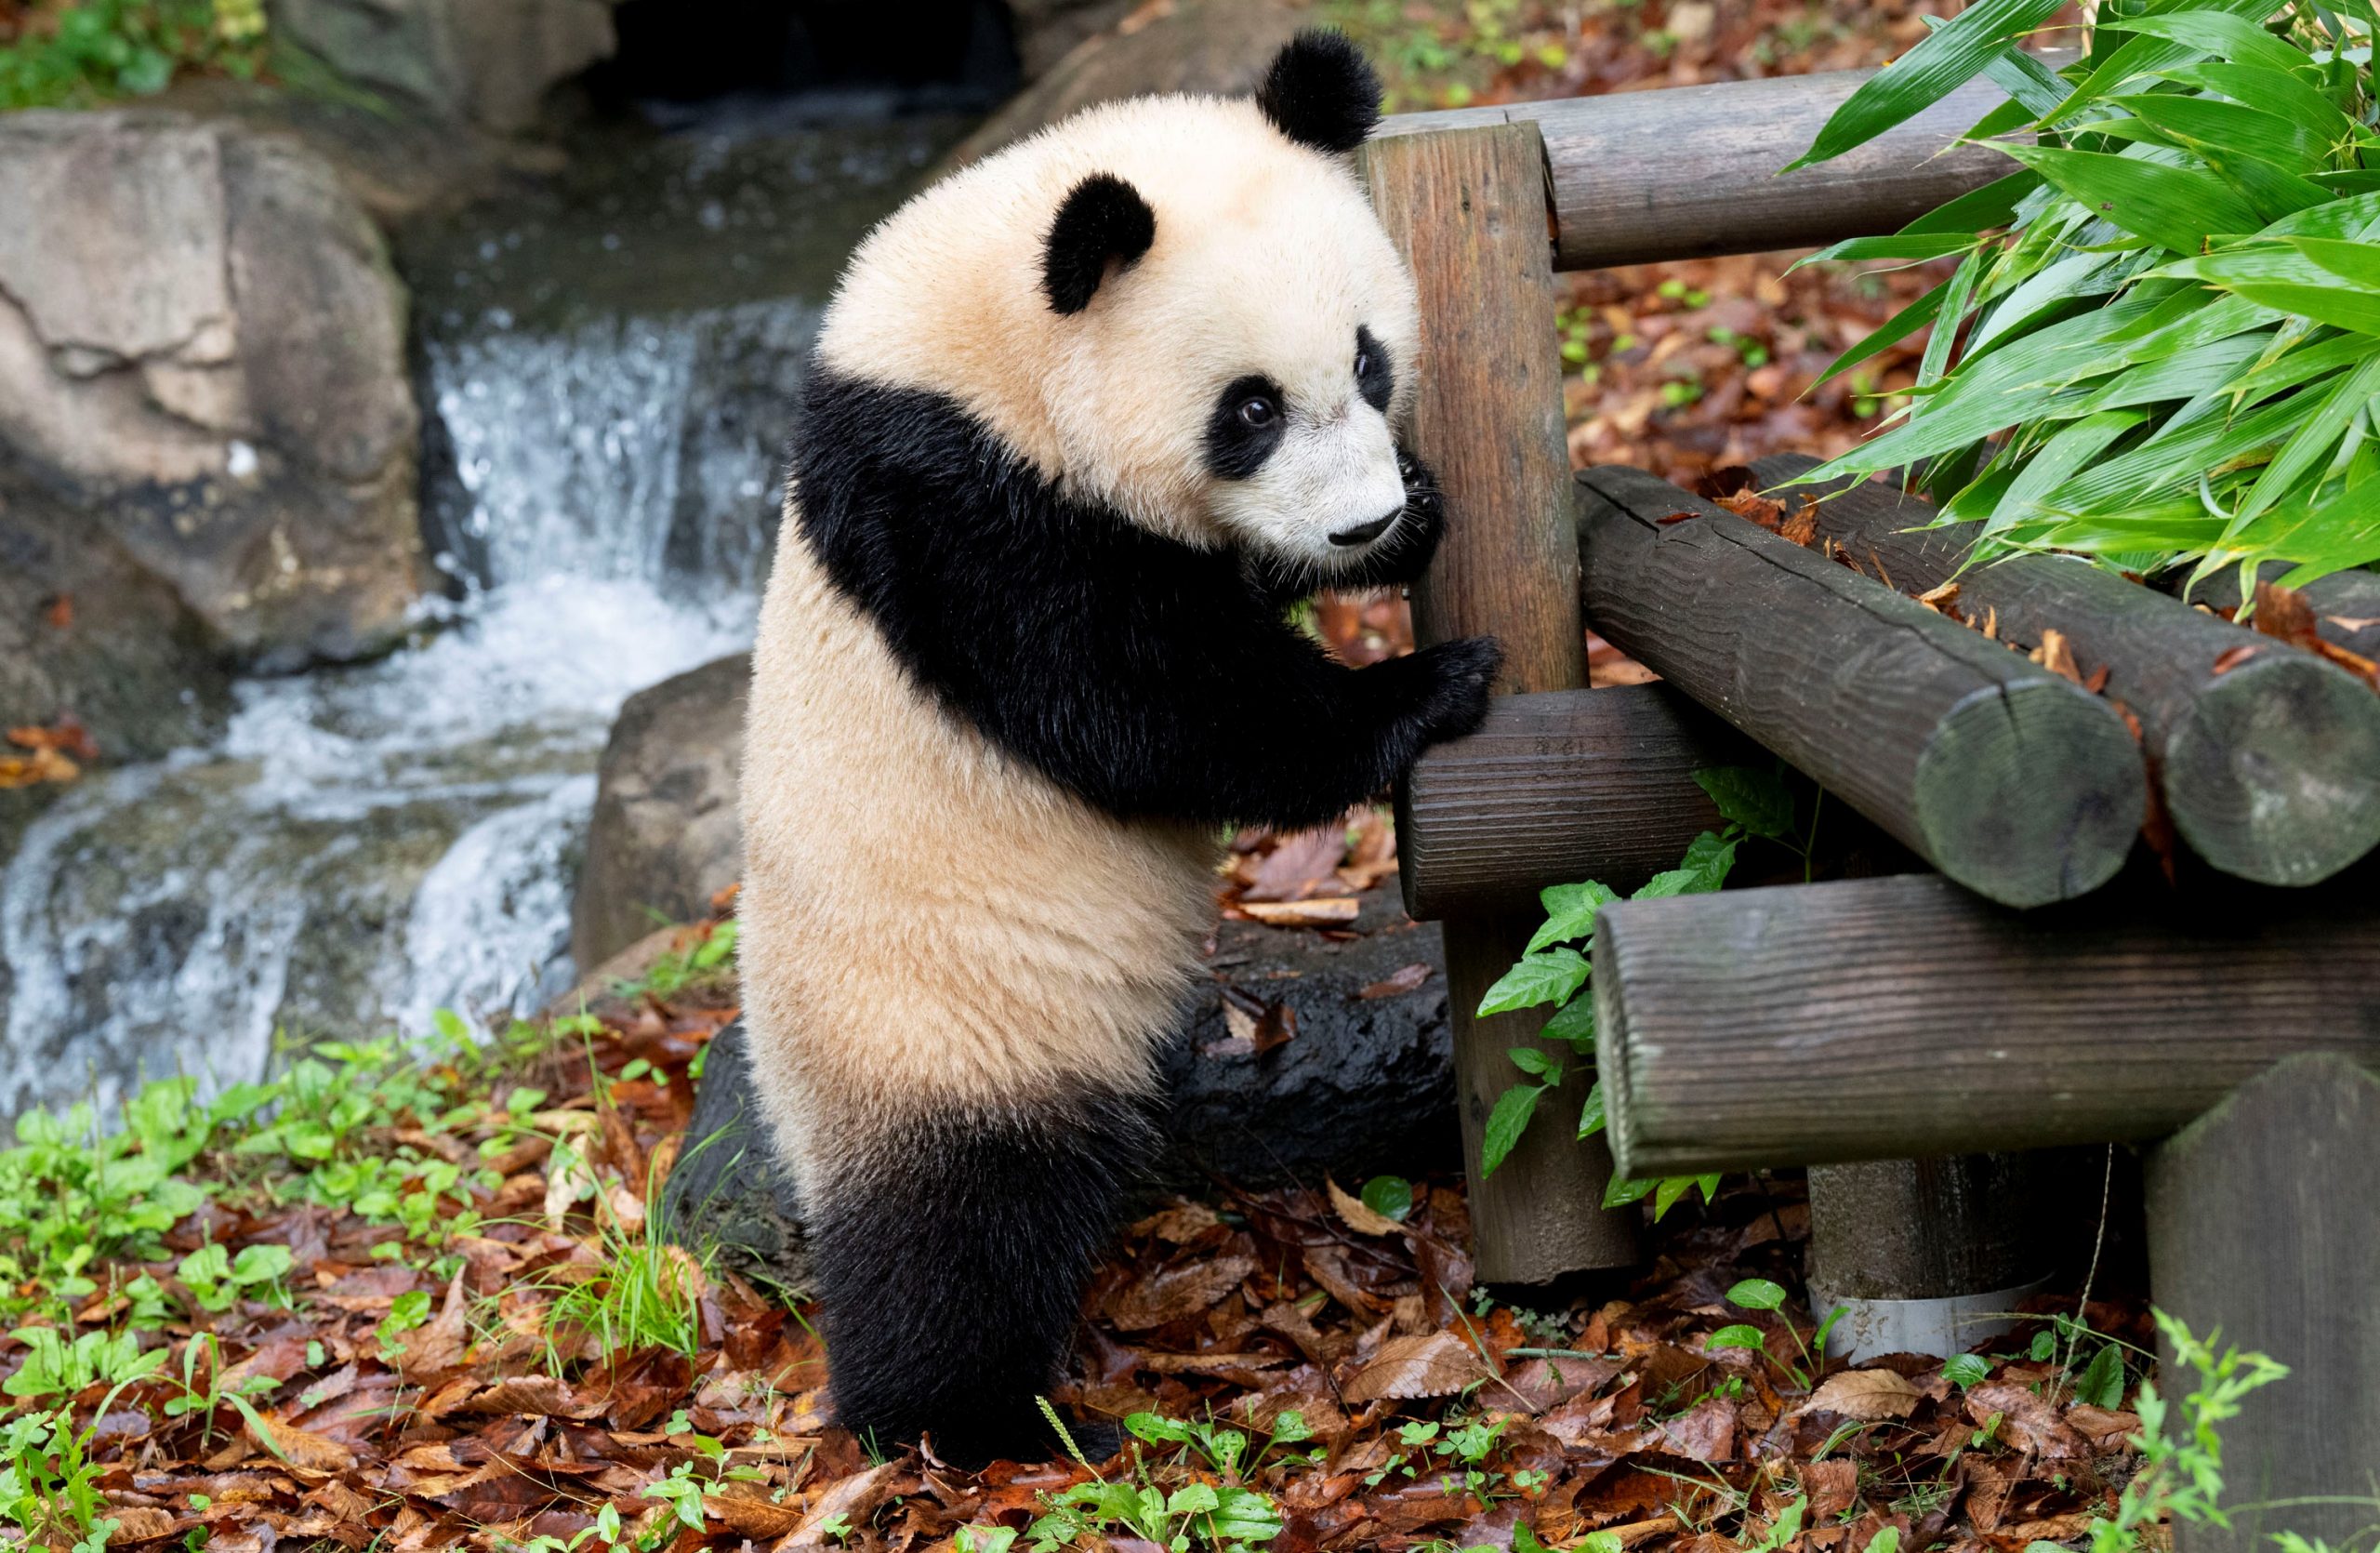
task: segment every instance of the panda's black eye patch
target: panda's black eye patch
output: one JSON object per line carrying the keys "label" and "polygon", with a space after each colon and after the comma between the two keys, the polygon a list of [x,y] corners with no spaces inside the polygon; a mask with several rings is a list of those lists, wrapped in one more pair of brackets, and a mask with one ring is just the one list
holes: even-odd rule
{"label": "panda's black eye patch", "polygon": [[1287,418],[1282,392],[1271,380],[1260,375],[1248,375],[1234,380],[1219,395],[1210,419],[1205,440],[1206,461],[1210,471],[1221,479],[1245,479],[1254,475],[1279,445],[1286,430]]}
{"label": "panda's black eye patch", "polygon": [[1381,344],[1365,325],[1357,328],[1355,370],[1359,394],[1375,409],[1385,413],[1393,396],[1395,380],[1393,359],[1386,348]]}

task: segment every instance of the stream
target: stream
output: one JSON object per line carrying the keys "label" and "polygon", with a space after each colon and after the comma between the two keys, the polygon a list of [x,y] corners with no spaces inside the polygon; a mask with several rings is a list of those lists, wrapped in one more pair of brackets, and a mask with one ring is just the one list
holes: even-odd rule
{"label": "stream", "polygon": [[843,256],[967,126],[961,118],[860,115],[823,125],[789,105],[743,105],[666,134],[615,124],[582,135],[569,172],[544,188],[400,233],[396,254],[414,296],[414,374],[425,425],[424,530],[455,594],[430,603],[410,644],[373,664],[241,684],[227,731],[216,744],[87,778],[34,821],[0,875],[0,1116],[89,1098],[107,1115],[140,1079],[192,1073],[207,1087],[264,1076],[281,1046],[421,1028],[443,1006],[483,1023],[530,1011],[570,985],[569,909],[603,743],[619,704],[637,690],[746,645],[774,531],[779,458],[800,356]]}

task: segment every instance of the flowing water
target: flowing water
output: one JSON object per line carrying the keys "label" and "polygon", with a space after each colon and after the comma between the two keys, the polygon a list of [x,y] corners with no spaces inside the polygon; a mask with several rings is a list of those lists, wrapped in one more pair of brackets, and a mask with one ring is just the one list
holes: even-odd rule
{"label": "flowing water", "polygon": [[557,185],[405,234],[398,249],[415,297],[416,385],[427,429],[424,530],[458,595],[433,603],[413,644],[373,665],[244,684],[225,736],[214,746],[87,779],[32,824],[0,882],[0,1114],[92,1097],[106,1114],[138,1079],[185,1070],[215,1084],[264,1074],[277,1039],[419,1028],[442,1006],[484,1020],[531,1009],[569,984],[568,910],[604,737],[628,694],[746,644],[774,531],[777,461],[800,357],[841,258],[964,126],[913,118],[820,127],[747,118],[659,137],[615,130],[588,144]]}

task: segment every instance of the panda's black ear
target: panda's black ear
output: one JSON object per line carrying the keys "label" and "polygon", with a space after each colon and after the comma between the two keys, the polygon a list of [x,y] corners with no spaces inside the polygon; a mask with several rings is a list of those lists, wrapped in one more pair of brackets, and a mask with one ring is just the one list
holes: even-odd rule
{"label": "panda's black ear", "polygon": [[1342,33],[1312,28],[1301,32],[1276,56],[1255,98],[1264,116],[1292,140],[1329,153],[1346,153],[1358,148],[1380,121],[1381,83],[1368,60]]}
{"label": "panda's black ear", "polygon": [[1044,243],[1042,287],[1053,311],[1069,315],[1085,310],[1102,282],[1110,259],[1130,266],[1149,249],[1155,237],[1155,212],[1130,183],[1112,174],[1097,173],[1078,182],[1061,204]]}

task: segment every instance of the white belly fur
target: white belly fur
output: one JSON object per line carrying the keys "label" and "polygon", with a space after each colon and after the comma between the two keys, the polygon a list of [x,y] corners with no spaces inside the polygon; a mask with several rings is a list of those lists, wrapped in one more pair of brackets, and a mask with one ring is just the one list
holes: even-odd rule
{"label": "white belly fur", "polygon": [[1146,1094],[1157,1044],[1170,1029],[1210,920],[1218,839],[1209,827],[1117,821],[1000,752],[913,683],[866,616],[827,581],[788,510],[760,623],[742,782],[747,874],[739,903],[745,1015],[761,1103],[805,1191],[835,1177],[840,1138],[862,1141],[907,1115],[1035,1108],[1072,1094]]}

